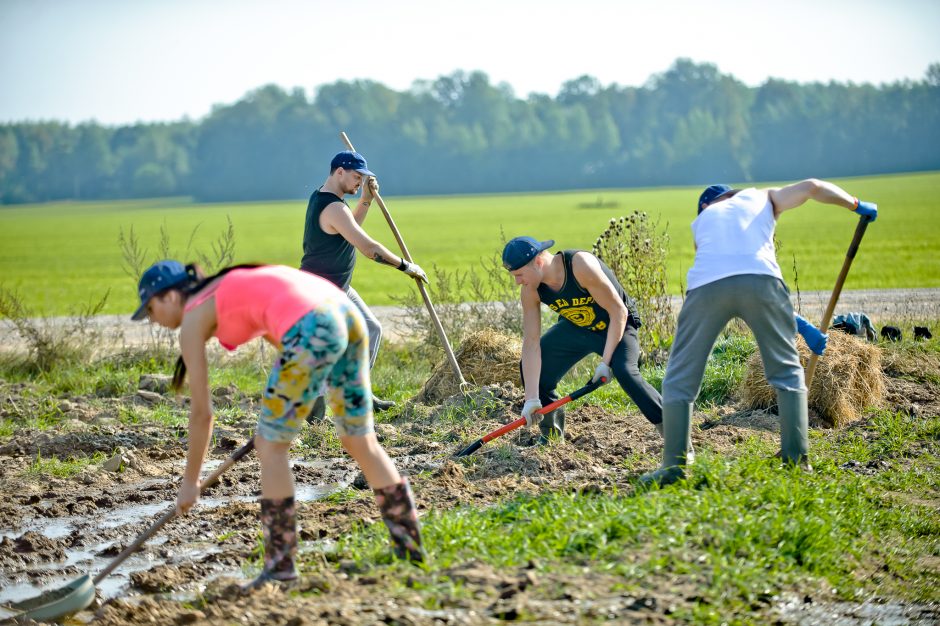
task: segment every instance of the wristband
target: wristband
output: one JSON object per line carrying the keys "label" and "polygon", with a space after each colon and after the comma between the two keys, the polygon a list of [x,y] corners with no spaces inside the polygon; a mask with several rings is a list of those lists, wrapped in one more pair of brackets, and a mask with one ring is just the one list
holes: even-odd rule
{"label": "wristband", "polygon": [[403,257],[400,264],[397,269],[400,271],[404,271],[408,268],[408,263]]}

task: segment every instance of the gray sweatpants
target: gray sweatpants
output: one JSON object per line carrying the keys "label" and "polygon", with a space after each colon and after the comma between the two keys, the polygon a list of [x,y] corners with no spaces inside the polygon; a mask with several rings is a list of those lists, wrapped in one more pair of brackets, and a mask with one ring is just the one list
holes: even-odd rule
{"label": "gray sweatpants", "polygon": [[380,322],[368,307],[353,287],[349,286],[345,292],[348,297],[359,310],[362,314],[365,320],[369,336],[369,357],[370,369],[374,367],[382,336],[382,328]]}
{"label": "gray sweatpants", "polygon": [[788,288],[780,279],[766,275],[744,274],[724,278],[688,291],[678,318],[678,325],[663,384],[663,403],[693,403],[699,393],[707,360],[719,335],[729,321],[736,317],[742,319],[754,333],[760,352],[767,380],[774,388],[789,391],[805,391],[804,374],[795,345],[796,325]]}

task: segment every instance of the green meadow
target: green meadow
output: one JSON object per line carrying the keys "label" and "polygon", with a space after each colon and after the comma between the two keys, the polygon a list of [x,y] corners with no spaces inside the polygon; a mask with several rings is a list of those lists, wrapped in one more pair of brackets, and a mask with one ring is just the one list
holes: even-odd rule
{"label": "green meadow", "polygon": [[[111,291],[104,312],[120,314],[134,309],[137,284],[124,272],[118,233],[133,230],[153,261],[159,257],[161,230],[169,234],[169,250],[181,260],[192,260],[194,249],[208,253],[231,219],[235,233],[235,261],[299,265],[306,200],[239,203],[194,203],[181,198],[140,201],[80,202],[0,207],[0,286],[17,291],[24,303],[39,315],[69,314]],[[395,197],[393,181],[388,181],[381,193],[413,258],[433,276],[433,269],[466,270],[499,253],[503,239],[523,234],[556,241],[556,248],[589,248],[611,218],[644,210],[668,229],[670,240],[668,276],[672,293],[679,293],[693,257],[690,225],[700,187],[597,190],[525,194]],[[832,179],[852,194],[879,204],[879,220],[869,227],[844,289],[940,287],[940,172],[843,179]],[[800,290],[827,290],[833,288],[858,219],[844,209],[812,203],[783,215],[777,230],[778,260],[792,289],[796,271]],[[353,285],[371,304],[391,304],[411,286],[404,276],[360,257]],[[378,207],[374,205],[365,224],[367,231],[398,253],[397,245]]]}

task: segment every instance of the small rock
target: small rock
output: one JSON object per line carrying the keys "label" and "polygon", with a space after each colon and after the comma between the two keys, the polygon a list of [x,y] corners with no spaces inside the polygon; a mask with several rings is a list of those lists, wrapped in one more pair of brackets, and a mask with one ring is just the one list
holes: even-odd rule
{"label": "small rock", "polygon": [[91,465],[84,468],[81,473],[77,477],[78,481],[84,484],[89,485],[93,484],[97,482],[97,475],[100,470],[98,466]]}
{"label": "small rock", "polygon": [[67,414],[72,412],[75,408],[74,404],[68,400],[63,400],[58,403],[59,410],[64,414]]}
{"label": "small rock", "polygon": [[100,416],[93,419],[91,423],[94,425],[102,427],[116,427],[119,423],[117,419],[110,417]]}
{"label": "small rock", "polygon": [[140,377],[138,387],[139,389],[163,394],[169,391],[172,378],[170,375],[162,374],[148,374]]}
{"label": "small rock", "polygon": [[157,404],[163,402],[163,397],[161,394],[151,391],[140,389],[137,392],[137,396],[141,399],[146,403],[152,405]]}
{"label": "small rock", "polygon": [[66,430],[75,431],[79,431],[87,429],[87,424],[79,419],[73,419],[68,420],[65,424]]}
{"label": "small rock", "polygon": [[176,624],[190,624],[199,622],[205,619],[205,615],[202,611],[194,610],[189,612],[183,613],[177,616],[176,620]]}
{"label": "small rock", "polygon": [[393,425],[385,423],[375,424],[375,430],[378,436],[385,438],[393,437],[397,433],[397,429]]}
{"label": "small rock", "polygon": [[101,468],[104,470],[112,473],[121,471],[122,467],[126,466],[133,468],[136,464],[136,460],[132,454],[119,448],[117,452],[110,458],[101,464]]}

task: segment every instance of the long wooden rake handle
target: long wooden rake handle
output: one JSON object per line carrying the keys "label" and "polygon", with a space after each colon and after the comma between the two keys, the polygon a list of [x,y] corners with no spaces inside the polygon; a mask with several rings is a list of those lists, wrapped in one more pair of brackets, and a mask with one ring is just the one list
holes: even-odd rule
{"label": "long wooden rake handle", "polygon": [[[861,241],[865,233],[870,220],[863,216],[859,220],[845,259],[828,304],[819,326],[820,330],[824,332],[828,329],[839,297],[851,265],[857,253]],[[819,356],[814,353],[810,355],[805,376],[805,383],[808,391],[811,386]]]}
{"label": "long wooden rake handle", "polygon": [[[177,515],[176,506],[174,505],[165,513],[149,528],[145,531],[130,545],[123,551],[106,567],[94,577],[93,582],[96,586],[127,558],[136,551],[163,526]],[[249,441],[229,457],[213,472],[200,483],[200,495],[217,482],[220,476],[234,464],[254,449],[254,436]]]}
{"label": "long wooden rake handle", "polygon": [[[417,285],[436,330],[445,349],[449,361],[460,382],[461,388],[467,384],[463,376],[439,318],[435,310],[422,280],[415,278]],[[392,217],[379,193],[375,192],[374,196],[395,238],[406,261],[412,262],[412,258],[402,237]],[[349,150],[356,151],[345,132],[341,131],[340,135]]]}

